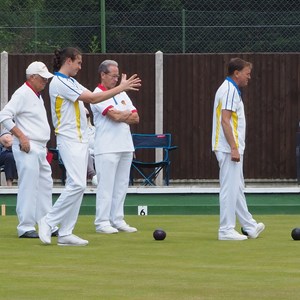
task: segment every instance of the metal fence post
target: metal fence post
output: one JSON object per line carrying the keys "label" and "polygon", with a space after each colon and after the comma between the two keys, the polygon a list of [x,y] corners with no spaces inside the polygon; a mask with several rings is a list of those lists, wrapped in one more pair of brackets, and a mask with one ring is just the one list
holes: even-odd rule
{"label": "metal fence post", "polygon": [[186,10],[184,9],[182,9],[182,53],[185,53],[186,49]]}
{"label": "metal fence post", "polygon": [[106,18],[105,4],[105,0],[100,0],[101,4],[100,3],[101,7],[100,11],[101,15],[101,21],[100,19],[101,25],[101,51],[102,53],[106,53],[106,23],[105,16]]}
{"label": "metal fence post", "polygon": [[38,22],[37,11],[35,8],[34,13],[34,52],[37,53],[38,36]]}

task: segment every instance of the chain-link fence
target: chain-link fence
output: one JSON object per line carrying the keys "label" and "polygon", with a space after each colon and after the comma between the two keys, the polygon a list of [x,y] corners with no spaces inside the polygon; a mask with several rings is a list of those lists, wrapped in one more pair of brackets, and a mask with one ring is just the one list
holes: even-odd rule
{"label": "chain-link fence", "polygon": [[14,0],[8,1],[2,0],[3,4],[0,13],[0,51],[31,53],[44,52],[52,52],[55,47],[77,46],[84,52],[133,53],[152,53],[160,50],[166,53],[203,53],[248,52],[298,52],[300,48],[300,0],[283,0],[244,0],[238,1],[226,0],[159,0],[155,1],[143,0],[136,1],[122,0],[105,0],[65,1],[51,0],[21,1]]}

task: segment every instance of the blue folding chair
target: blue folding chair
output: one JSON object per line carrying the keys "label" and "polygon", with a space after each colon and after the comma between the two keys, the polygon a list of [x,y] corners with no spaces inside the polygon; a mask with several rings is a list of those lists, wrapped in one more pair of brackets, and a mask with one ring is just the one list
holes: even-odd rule
{"label": "blue folding chair", "polygon": [[[169,185],[170,165],[169,151],[179,148],[176,146],[171,146],[171,134],[167,133],[165,134],[132,134],[133,142],[135,148],[135,152],[131,167],[130,180],[130,184],[133,185],[134,179],[134,173],[136,172],[142,177],[143,181],[143,185],[148,185],[155,186],[155,180],[160,172],[164,170],[164,175],[163,177],[165,185]],[[163,159],[160,161],[155,161],[155,149],[159,148],[163,149]]]}

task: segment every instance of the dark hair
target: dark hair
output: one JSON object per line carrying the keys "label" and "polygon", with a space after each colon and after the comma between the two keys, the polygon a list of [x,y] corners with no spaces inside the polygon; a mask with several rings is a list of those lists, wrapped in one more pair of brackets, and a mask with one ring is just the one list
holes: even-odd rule
{"label": "dark hair", "polygon": [[80,50],[76,48],[70,47],[68,47],[61,50],[60,49],[56,49],[54,52],[53,64],[53,68],[54,72],[60,71],[59,70],[66,60],[67,58],[71,58],[72,62],[73,61],[77,58],[78,55],[82,55]]}
{"label": "dark hair", "polygon": [[252,68],[252,63],[246,61],[239,58],[233,58],[229,61],[228,66],[228,76],[234,75],[233,74],[235,70],[240,71],[244,69],[245,67],[249,67]]}

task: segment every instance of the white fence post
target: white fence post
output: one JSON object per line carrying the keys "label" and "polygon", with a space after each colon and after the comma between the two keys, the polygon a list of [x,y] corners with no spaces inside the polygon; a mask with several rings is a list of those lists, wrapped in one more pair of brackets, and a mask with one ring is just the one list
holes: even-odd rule
{"label": "white fence post", "polygon": [[[0,110],[3,108],[8,101],[8,53],[4,51],[3,51],[0,56]],[[0,180],[0,185],[6,185],[6,180],[5,175],[2,171],[1,173]],[[1,124],[0,128],[0,132],[2,132],[3,128]]]}
{"label": "white fence post", "polygon": [[4,51],[1,53],[0,68],[0,100],[1,100],[0,104],[0,108],[1,110],[8,101],[8,53]]}
{"label": "white fence post", "polygon": [[[163,54],[161,51],[157,51],[155,55],[155,132],[156,134],[160,134],[164,133],[163,128]],[[163,158],[163,150],[161,149],[156,149],[156,161],[161,161]],[[156,184],[160,186],[164,185],[163,184],[163,176],[162,172],[160,172],[156,180]]]}

